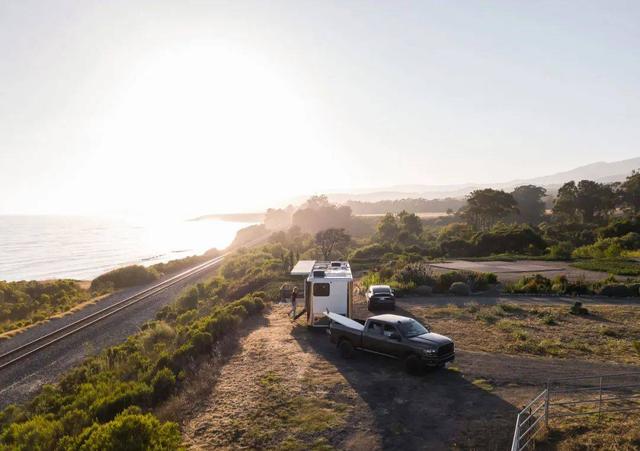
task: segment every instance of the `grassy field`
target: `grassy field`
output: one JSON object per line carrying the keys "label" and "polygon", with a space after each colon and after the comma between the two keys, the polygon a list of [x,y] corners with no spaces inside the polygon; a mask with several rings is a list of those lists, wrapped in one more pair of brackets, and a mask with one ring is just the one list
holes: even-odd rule
{"label": "grassy field", "polygon": [[419,319],[429,324],[437,331],[452,338],[459,349],[497,353],[521,354],[640,364],[640,309],[634,306],[603,306],[589,307],[589,315],[573,315],[567,306],[551,306],[500,304],[493,306],[482,306],[472,303],[464,305],[439,307],[412,305],[406,309]]}
{"label": "grassy field", "polygon": [[616,259],[594,259],[592,260],[584,260],[573,263],[570,265],[577,268],[586,270],[603,272],[607,272],[611,274],[623,276],[636,276],[640,275],[640,262],[634,260]]}

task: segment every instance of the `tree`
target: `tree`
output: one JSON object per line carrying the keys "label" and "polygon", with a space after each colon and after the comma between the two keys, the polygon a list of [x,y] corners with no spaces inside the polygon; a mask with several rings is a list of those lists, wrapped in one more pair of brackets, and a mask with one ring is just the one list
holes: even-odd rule
{"label": "tree", "polygon": [[297,226],[302,230],[306,232],[315,233],[330,228],[348,228],[352,220],[352,215],[351,208],[347,206],[337,206],[329,203],[326,196],[313,196],[299,209],[293,214],[292,221],[292,226]]}
{"label": "tree", "polygon": [[377,229],[378,234],[382,242],[392,242],[396,241],[399,232],[399,228],[398,224],[394,215],[388,212],[378,224]]}
{"label": "tree", "polygon": [[283,230],[289,228],[291,224],[291,218],[294,210],[293,206],[289,205],[286,209],[273,209],[269,208],[266,212],[264,220],[264,224],[267,229],[272,230]]}
{"label": "tree", "polygon": [[302,206],[302,208],[317,209],[323,208],[331,206],[326,195],[314,195],[309,198]]}
{"label": "tree", "polygon": [[398,214],[398,220],[401,231],[405,232],[411,236],[419,237],[422,233],[423,228],[421,219],[417,215],[413,213],[409,213],[404,210]]}
{"label": "tree", "polygon": [[518,212],[516,201],[512,195],[501,190],[496,190],[488,188],[471,192],[467,197],[467,204],[464,208],[463,215],[469,223],[482,230],[488,230],[499,220]]}
{"label": "tree", "polygon": [[317,233],[316,236],[316,243],[320,248],[324,260],[330,260],[333,253],[335,250],[344,251],[351,239],[349,235],[342,229],[331,228]]}
{"label": "tree", "polygon": [[640,171],[634,170],[631,175],[627,177],[625,181],[620,186],[620,195],[623,207],[628,211],[636,215],[640,212]]}
{"label": "tree", "polygon": [[576,185],[573,181],[565,183],[559,190],[554,206],[554,212],[572,219],[579,217],[583,223],[591,223],[606,219],[616,207],[617,200],[615,191],[613,185],[600,183],[589,180],[582,180]]}
{"label": "tree", "polygon": [[512,193],[513,198],[516,200],[519,213],[518,215],[522,222],[528,223],[532,225],[537,225],[542,219],[545,212],[545,202],[542,200],[546,194],[546,190],[545,188],[533,185],[524,185],[516,187]]}
{"label": "tree", "polygon": [[577,187],[574,181],[564,183],[566,184],[559,188],[553,207],[553,213],[561,217],[566,220],[574,220],[577,216],[577,205],[576,201],[577,197]]}

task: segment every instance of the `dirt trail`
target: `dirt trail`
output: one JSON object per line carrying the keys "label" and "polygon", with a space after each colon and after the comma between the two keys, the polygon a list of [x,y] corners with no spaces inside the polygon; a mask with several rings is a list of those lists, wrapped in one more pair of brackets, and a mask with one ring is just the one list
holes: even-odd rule
{"label": "dirt trail", "polygon": [[[296,336],[308,332],[290,321],[283,306],[275,306],[267,319],[268,325],[252,332],[242,340],[239,352],[229,360],[221,372],[216,385],[200,410],[184,422],[185,444],[192,449],[235,448],[260,448],[278,446],[291,449],[306,449],[311,444],[321,446],[331,442],[342,442],[343,430],[334,431],[332,426],[342,426],[345,422],[346,411],[364,407],[356,394],[330,363],[315,352],[306,352]],[[373,426],[365,417],[361,417],[360,428],[369,431]],[[367,443],[379,448],[379,437],[367,436]],[[347,435],[354,435],[357,441],[358,431],[350,430]],[[305,419],[309,424],[302,424]]]}

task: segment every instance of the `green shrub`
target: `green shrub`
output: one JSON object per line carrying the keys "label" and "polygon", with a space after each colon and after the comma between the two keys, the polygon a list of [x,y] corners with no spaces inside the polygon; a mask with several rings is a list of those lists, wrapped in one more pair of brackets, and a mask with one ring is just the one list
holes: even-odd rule
{"label": "green shrub", "polygon": [[575,302],[573,306],[570,308],[570,312],[568,313],[575,315],[589,315],[589,310],[584,307],[583,306],[581,302]]}
{"label": "green shrub", "polygon": [[539,254],[546,248],[546,244],[539,231],[528,225],[512,225],[498,224],[488,231],[478,233],[474,236],[472,241],[475,247],[475,255],[480,256],[505,253],[524,254]]}
{"label": "green shrub", "polygon": [[349,256],[350,260],[355,261],[372,261],[379,260],[386,254],[391,250],[390,246],[386,244],[381,244],[376,243],[368,245],[355,249]]}
{"label": "green shrub", "polygon": [[513,284],[506,287],[508,291],[515,293],[522,293],[526,294],[531,293],[533,294],[538,293],[552,293],[553,284],[551,280],[539,274],[529,276],[525,276]]}
{"label": "green shrub", "polygon": [[172,260],[165,263],[158,263],[150,266],[160,274],[167,274],[174,273],[179,271],[186,270],[218,255],[220,253],[214,249],[209,251],[205,255],[195,256],[191,256],[180,259]]}
{"label": "green shrub", "polygon": [[456,282],[461,282],[466,283],[469,278],[469,274],[465,272],[459,271],[451,271],[439,274],[437,277],[436,291],[443,292],[448,291],[452,284]]}
{"label": "green shrub", "polygon": [[450,285],[449,291],[453,294],[462,296],[466,296],[470,295],[471,290],[467,284],[463,282],[455,282]]}
{"label": "green shrub", "polygon": [[608,284],[601,287],[599,294],[602,295],[612,297],[627,297],[635,295],[630,288],[623,284]]}
{"label": "green shrub", "polygon": [[70,448],[85,451],[120,450],[132,451],[157,450],[169,450],[178,449],[181,441],[181,435],[177,424],[168,422],[163,424],[151,414],[130,413],[126,412],[105,424],[96,424],[81,435],[78,439],[68,444]]}
{"label": "green shrub", "polygon": [[148,268],[138,265],[134,265],[113,270],[99,276],[92,281],[91,286],[91,291],[100,291],[105,289],[105,287],[111,287],[115,289],[119,289],[153,282],[159,278],[159,274],[154,268]]}
{"label": "green shrub", "polygon": [[603,258],[607,259],[620,257],[625,249],[636,249],[639,244],[640,246],[640,238],[635,234],[629,234],[623,238],[607,238],[601,239],[592,244],[587,245],[576,248],[572,253],[572,257],[577,259],[582,258]]}
{"label": "green shrub", "polygon": [[187,292],[180,297],[177,302],[177,306],[178,312],[184,312],[190,310],[196,309],[198,305],[199,296],[200,296],[198,289],[195,287],[191,287]]}
{"label": "green shrub", "polygon": [[154,403],[157,403],[166,399],[171,395],[175,387],[176,381],[175,375],[173,373],[169,368],[163,368],[157,372],[152,381],[153,399]]}
{"label": "green shrub", "polygon": [[91,408],[98,420],[102,422],[108,421],[112,419],[119,413],[131,406],[146,406],[150,404],[152,393],[152,388],[145,384],[140,382],[122,382],[109,385],[109,392],[105,392],[100,398],[95,401]]}
{"label": "green shrub", "polygon": [[563,260],[567,260],[571,258],[574,248],[570,242],[566,241],[563,241],[553,245],[548,248],[549,256],[554,259]]}
{"label": "green shrub", "polygon": [[2,441],[8,445],[7,449],[11,449],[29,451],[33,450],[38,451],[47,451],[55,448],[58,441],[63,434],[63,426],[61,422],[41,415],[37,415],[23,422],[10,424],[2,436]]}
{"label": "green shrub", "polygon": [[627,284],[630,294],[630,296],[640,296],[640,283],[629,283],[631,284]]}
{"label": "green shrub", "polygon": [[395,272],[392,278],[401,285],[414,285],[412,286],[427,285],[432,286],[436,283],[429,268],[429,267],[421,263],[411,263],[404,266]]}

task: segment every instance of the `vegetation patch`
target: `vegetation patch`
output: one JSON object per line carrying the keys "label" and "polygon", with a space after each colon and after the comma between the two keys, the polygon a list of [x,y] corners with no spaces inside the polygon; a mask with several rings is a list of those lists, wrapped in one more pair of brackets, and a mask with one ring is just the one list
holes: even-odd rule
{"label": "vegetation patch", "polygon": [[577,268],[586,270],[603,272],[623,276],[640,276],[640,262],[635,260],[619,259],[593,259],[591,260],[580,260],[573,263],[571,265]]}
{"label": "vegetation patch", "polygon": [[178,425],[170,422],[162,423],[150,413],[178,390],[196,369],[198,360],[209,355],[218,341],[233,330],[246,318],[262,311],[265,305],[260,295],[249,296],[234,302],[224,302],[224,285],[215,280],[195,288],[196,306],[190,321],[177,322],[178,313],[191,306],[184,299],[194,295],[194,290],[188,291],[177,302],[161,311],[158,320],[147,324],[139,334],[129,337],[125,343],[109,348],[87,360],[64,376],[58,385],[45,387],[30,403],[22,406],[10,406],[0,413],[0,448],[19,449],[175,449],[181,441]]}
{"label": "vegetation patch", "polygon": [[407,309],[420,320],[431,325],[433,329],[453,339],[458,349],[508,354],[574,358],[632,364],[640,364],[640,311],[633,306],[590,306],[588,315],[574,315],[569,306],[546,306],[517,304],[480,305],[469,303],[459,306],[411,306]]}
{"label": "vegetation patch", "polygon": [[486,391],[493,391],[494,387],[490,382],[485,379],[476,379],[472,381],[472,384]]}
{"label": "vegetation patch", "polygon": [[90,299],[89,293],[76,282],[71,280],[58,280],[54,281],[41,282],[33,281],[9,282],[0,281],[0,333],[27,326],[68,310],[79,304],[86,302]]}
{"label": "vegetation patch", "polygon": [[113,270],[99,276],[92,281],[90,290],[93,292],[108,292],[116,289],[120,289],[148,283],[155,281],[161,276],[157,270],[139,265],[132,265]]}

